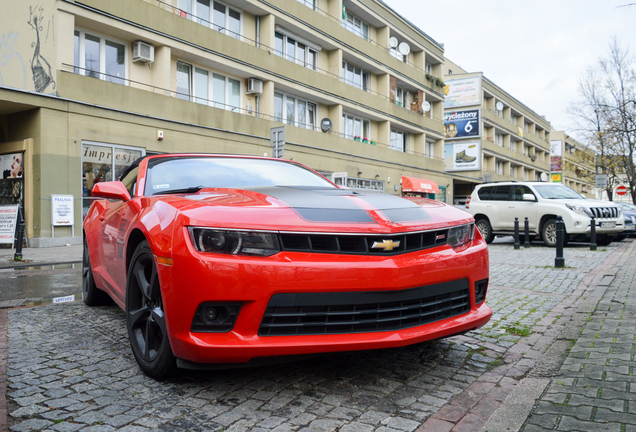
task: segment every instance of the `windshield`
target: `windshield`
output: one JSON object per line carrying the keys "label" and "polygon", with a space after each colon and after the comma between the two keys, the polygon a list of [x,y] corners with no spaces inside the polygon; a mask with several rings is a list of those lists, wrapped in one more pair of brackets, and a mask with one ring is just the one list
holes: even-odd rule
{"label": "windshield", "polygon": [[556,184],[547,184],[543,185],[533,185],[534,188],[542,198],[547,199],[586,199],[584,197],[573,190],[565,186]]}
{"label": "windshield", "polygon": [[195,192],[205,187],[214,188],[235,188],[244,189],[263,186],[290,186],[330,188],[336,188],[333,184],[311,171],[299,165],[285,161],[277,160],[220,157],[168,157],[149,160],[146,178],[145,195],[152,195],[170,193],[190,193]]}

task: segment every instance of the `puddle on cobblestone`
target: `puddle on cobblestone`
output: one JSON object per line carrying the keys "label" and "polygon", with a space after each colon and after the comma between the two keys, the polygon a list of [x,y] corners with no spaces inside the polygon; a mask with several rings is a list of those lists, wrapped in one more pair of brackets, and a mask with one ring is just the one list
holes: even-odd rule
{"label": "puddle on cobblestone", "polygon": [[13,272],[31,271],[38,270],[38,271],[45,270],[53,270],[76,269],[81,269],[81,262],[75,262],[73,263],[65,263],[55,264],[36,266],[18,267],[4,268],[0,269],[0,273]]}

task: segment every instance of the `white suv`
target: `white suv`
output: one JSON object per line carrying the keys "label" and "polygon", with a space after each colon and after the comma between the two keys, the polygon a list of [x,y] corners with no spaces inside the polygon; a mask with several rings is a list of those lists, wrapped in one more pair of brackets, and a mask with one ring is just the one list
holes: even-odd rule
{"label": "white suv", "polygon": [[561,184],[540,182],[511,182],[482,183],[474,189],[466,205],[466,211],[473,215],[476,221],[476,225],[486,242],[490,243],[496,235],[513,235],[515,217],[519,219],[520,234],[523,239],[525,216],[529,222],[530,240],[539,235],[548,246],[556,246],[556,217],[561,215],[565,224],[566,240],[579,241],[590,241],[590,219],[593,214],[596,220],[597,245],[607,245],[624,230],[624,218],[619,206],[612,202],[587,199],[573,190]]}

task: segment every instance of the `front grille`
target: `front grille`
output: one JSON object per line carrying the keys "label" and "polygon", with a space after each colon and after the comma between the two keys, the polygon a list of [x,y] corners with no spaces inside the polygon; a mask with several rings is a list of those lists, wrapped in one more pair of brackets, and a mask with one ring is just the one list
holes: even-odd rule
{"label": "front grille", "polygon": [[399,291],[362,292],[293,293],[275,294],[270,300],[259,329],[259,336],[308,335],[360,333],[399,330],[433,322],[452,317],[468,312],[470,308],[469,284],[467,279],[460,280]]}
{"label": "front grille", "polygon": [[591,207],[590,210],[596,219],[602,219],[617,218],[619,212],[618,208],[614,207]]}
{"label": "front grille", "polygon": [[283,251],[353,254],[378,255],[393,255],[416,251],[441,245],[447,244],[448,229],[432,231],[393,235],[337,235],[315,234],[280,234],[281,246]]}

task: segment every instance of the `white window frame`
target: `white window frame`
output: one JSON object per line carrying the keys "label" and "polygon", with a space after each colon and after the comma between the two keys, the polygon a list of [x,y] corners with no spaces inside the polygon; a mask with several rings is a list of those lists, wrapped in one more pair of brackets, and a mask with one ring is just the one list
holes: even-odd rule
{"label": "white window frame", "polygon": [[[371,121],[367,119],[361,118],[352,114],[344,113],[342,117],[343,123],[343,136],[348,139],[354,139],[357,137],[361,141],[366,138],[370,142],[371,125]],[[355,127],[357,121],[360,125],[361,130],[360,135],[355,135]],[[352,124],[352,130],[349,130],[348,124]],[[368,132],[365,136],[365,131]]]}
{"label": "white window frame", "polygon": [[[274,91],[274,107],[277,97],[281,97],[282,101],[282,112],[280,118],[274,111],[274,117],[275,121],[298,127],[317,131],[320,126],[318,123],[318,117],[319,104],[315,102],[293,95],[278,91]],[[305,119],[309,119],[309,115],[311,111],[309,106],[310,104],[314,106],[314,121],[313,128],[310,122],[304,123],[300,123],[298,120],[299,101],[305,104]],[[294,117],[292,121],[288,121],[287,116],[288,99],[294,98]]]}
{"label": "white window frame", "polygon": [[[242,40],[244,32],[244,15],[242,10],[223,2],[215,0],[210,0],[209,13],[207,17],[199,15],[199,4],[198,0],[178,0],[178,8],[184,11],[188,14],[187,18],[198,23],[240,40]],[[214,5],[216,3],[222,5],[226,8],[225,17],[225,22],[222,28],[213,23]],[[232,9],[239,14],[239,32],[238,34],[228,29],[229,17],[228,9]],[[189,9],[185,9],[184,6],[189,4]]]}
{"label": "white window frame", "polygon": [[315,10],[317,9],[317,0],[298,0],[299,2],[312,9]]}
{"label": "white window frame", "polygon": [[404,89],[400,86],[396,86],[396,100],[394,101],[396,105],[403,107],[407,107],[408,101],[409,91]]}
{"label": "white window frame", "polygon": [[495,170],[496,174],[503,175],[505,170],[505,168],[504,161],[500,160],[495,160]]}
{"label": "white window frame", "polygon": [[[190,67],[189,79],[190,87],[190,91],[189,100],[206,105],[231,111],[242,111],[242,107],[243,99],[242,95],[243,89],[243,83],[240,78],[226,75],[209,69],[193,65],[179,60],[176,64],[182,64]],[[207,72],[207,96],[205,99],[199,94],[197,81],[195,78],[197,70]],[[224,78],[224,93],[223,102],[216,102],[214,96],[214,75]],[[230,105],[230,93],[231,89],[230,80],[238,82],[239,88],[239,106]]]}
{"label": "white window frame", "polygon": [[504,143],[504,138],[503,134],[495,132],[495,144],[503,147]]}
{"label": "white window frame", "polygon": [[404,55],[399,52],[396,45],[396,47],[393,47],[389,48],[389,52],[392,56],[405,63],[408,64],[408,55]]}
{"label": "white window frame", "polygon": [[[75,37],[75,32],[79,32],[78,56],[79,64],[73,66],[80,68],[82,68],[77,70],[81,75],[90,76],[90,71],[87,70],[85,59],[85,37],[87,32],[91,36],[101,39],[100,40],[100,70],[95,72],[99,74],[98,78],[105,81],[117,83],[118,79],[123,80],[120,84],[127,85],[129,64],[128,59],[129,52],[128,43],[119,39],[104,35],[104,34],[90,30],[86,30],[82,28],[74,28],[74,39]],[[124,77],[113,78],[103,74],[106,74],[106,42],[107,40],[124,46]]]}
{"label": "white window frame", "polygon": [[[318,66],[319,58],[319,53],[322,48],[315,44],[293,34],[277,26],[275,33],[275,42],[281,36],[280,40],[282,41],[282,50],[274,49],[275,54],[287,60],[292,61],[309,69],[316,70],[320,67]],[[294,42],[294,55],[292,59],[287,52],[287,47],[290,40]],[[302,60],[298,58],[298,54],[299,44],[305,46],[305,54]],[[313,68],[309,61],[310,53],[314,55],[315,61]]]}
{"label": "white window frame", "polygon": [[408,133],[400,130],[395,129],[391,129],[390,146],[391,149],[403,152],[407,152],[408,146]]}
{"label": "white window frame", "polygon": [[431,75],[432,75],[432,64],[430,62],[426,61],[425,62],[425,73]]}
{"label": "white window frame", "polygon": [[512,178],[516,178],[517,176],[517,166],[512,164],[510,164],[510,177]]}
{"label": "white window frame", "polygon": [[[342,78],[344,82],[355,87],[367,92],[370,91],[370,78],[371,74],[365,70],[355,65],[343,60],[342,65]],[[353,74],[357,76],[357,70],[361,71],[360,72],[360,87],[356,86],[355,81],[346,80],[347,72],[350,65],[353,69]]]}
{"label": "white window frame", "polygon": [[[349,12],[345,12],[347,16],[343,20],[343,25],[346,29],[364,39],[368,41],[369,39],[369,24]],[[365,28],[366,30],[366,36],[365,33]]]}
{"label": "white window frame", "polygon": [[425,156],[429,158],[434,158],[435,156],[435,142],[433,141],[426,140],[425,149]]}

